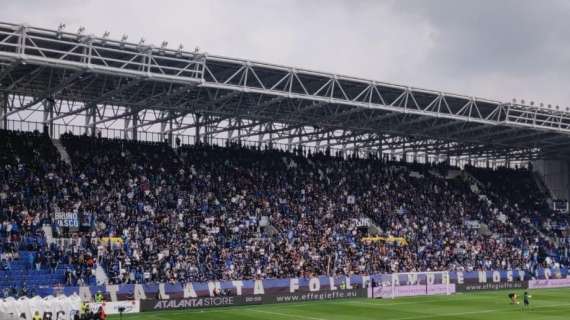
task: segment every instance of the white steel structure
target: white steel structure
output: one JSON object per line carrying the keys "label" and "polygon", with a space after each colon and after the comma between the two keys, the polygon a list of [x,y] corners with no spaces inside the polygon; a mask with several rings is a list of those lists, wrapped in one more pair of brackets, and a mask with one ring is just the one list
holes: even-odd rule
{"label": "white steel structure", "polygon": [[168,48],[136,43],[84,34],[0,22],[0,128],[30,130],[44,128],[53,136],[69,131],[130,139],[157,140],[181,138],[183,143],[231,141],[284,148],[336,149],[344,153],[374,154],[420,161],[450,161],[453,165],[469,162],[480,165],[506,164],[540,158],[563,158],[570,154],[570,113],[567,108],[529,106],[416,88],[346,76]]}

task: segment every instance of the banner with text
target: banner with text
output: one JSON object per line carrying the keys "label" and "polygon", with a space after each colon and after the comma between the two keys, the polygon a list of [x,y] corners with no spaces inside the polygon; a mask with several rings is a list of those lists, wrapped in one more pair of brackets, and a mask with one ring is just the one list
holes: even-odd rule
{"label": "banner with text", "polygon": [[79,228],[79,223],[78,214],[75,212],[56,212],[54,215],[54,221],[59,227],[78,228]]}
{"label": "banner with text", "polygon": [[543,269],[533,273],[526,271],[486,271],[435,273],[379,274],[369,276],[361,275],[332,277],[324,276],[308,278],[301,278],[231,281],[190,282],[186,283],[158,283],[136,284],[108,285],[84,287],[40,287],[37,291],[40,296],[56,295],[60,293],[67,295],[78,294],[85,300],[91,300],[99,290],[103,293],[106,301],[140,300],[160,298],[165,300],[210,297],[214,297],[216,291],[221,291],[228,296],[282,295],[297,293],[313,293],[367,288],[371,282],[385,286],[429,285],[450,283],[456,285],[456,291],[488,290],[526,287],[527,281],[534,280],[566,279],[568,275],[568,269]]}
{"label": "banner with text", "polygon": [[280,294],[273,294],[237,296],[185,298],[181,299],[151,300],[142,300],[140,304],[142,312],[149,311],[187,309],[194,309],[218,307],[269,304],[275,304],[314,301],[356,298],[366,296],[366,289],[347,289],[332,291],[329,290],[318,292]]}

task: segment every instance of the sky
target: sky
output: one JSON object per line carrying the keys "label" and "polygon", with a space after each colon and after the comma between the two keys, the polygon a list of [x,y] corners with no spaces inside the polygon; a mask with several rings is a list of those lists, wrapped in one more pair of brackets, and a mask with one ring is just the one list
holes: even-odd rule
{"label": "sky", "polygon": [[126,34],[133,43],[145,38],[147,43],[159,45],[166,40],[172,49],[181,44],[188,50],[198,47],[207,53],[331,72],[412,86],[510,102],[514,99],[570,107],[570,0],[483,0],[473,1],[451,0],[155,0],[0,0],[0,21],[26,24],[55,29],[61,23],[65,23],[68,31],[75,31],[83,25],[87,33],[101,35],[107,30],[115,40]]}

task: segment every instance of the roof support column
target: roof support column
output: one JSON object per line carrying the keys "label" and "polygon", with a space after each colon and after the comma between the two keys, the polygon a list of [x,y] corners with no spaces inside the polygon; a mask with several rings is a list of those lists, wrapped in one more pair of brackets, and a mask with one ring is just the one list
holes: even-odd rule
{"label": "roof support column", "polygon": [[53,138],[54,137],[54,133],[53,114],[54,110],[55,102],[53,98],[49,98],[47,99],[46,99],[42,102],[44,111],[43,112],[43,116],[44,124],[43,133],[48,135],[48,136]]}
{"label": "roof support column", "polygon": [[235,122],[232,121],[232,119],[229,119],[228,122],[228,131],[227,138],[229,143],[232,143],[233,137],[234,132]]}
{"label": "roof support column", "polygon": [[[331,132],[329,131],[325,134],[327,135],[326,142],[326,149],[328,152],[330,156],[332,151],[330,147],[331,143]],[[332,155],[335,156],[337,155],[333,153]]]}
{"label": "roof support column", "polygon": [[201,130],[200,125],[200,118],[201,118],[200,114],[196,114],[195,117],[195,144],[199,144],[201,143],[200,130]]}
{"label": "roof support column", "polygon": [[[167,137],[165,133],[166,131],[167,125],[171,122],[169,121],[163,121],[161,122],[160,123],[160,132],[159,136],[160,142],[165,142],[166,137]],[[171,114],[169,112],[169,118]],[[168,128],[171,129],[171,128],[172,127]],[[169,144],[172,145],[172,143]]]}
{"label": "roof support column", "polygon": [[242,121],[240,117],[237,122],[237,127],[238,135],[237,139],[238,145],[241,145],[242,141]]}
{"label": "roof support column", "polygon": [[0,129],[5,130],[7,129],[7,113],[9,100],[8,95],[8,93],[4,92],[0,92]]}
{"label": "roof support column", "polygon": [[[173,135],[172,131],[173,125],[173,116],[172,112],[168,112],[168,120],[166,121],[162,121],[160,124],[160,141],[162,142],[166,142],[172,147],[174,146],[173,141]],[[168,127],[168,132],[167,130]]]}
{"label": "roof support column", "polygon": [[138,126],[139,118],[138,112],[137,110],[133,108],[132,111],[133,112],[132,117],[132,140],[137,141],[138,139],[137,135],[138,129],[137,130]]}
{"label": "roof support column", "polygon": [[[260,130],[261,132],[257,135],[258,140],[257,144],[259,149],[261,150],[262,149],[262,145],[264,138],[264,136],[265,134],[263,130]],[[259,125],[261,129],[264,125]],[[265,126],[266,128],[268,127],[266,126]]]}
{"label": "roof support column", "polygon": [[91,137],[95,137],[96,133],[96,123],[97,105],[93,103],[91,103],[87,105],[87,106],[85,118],[85,134],[91,136]]}
{"label": "roof support column", "polygon": [[269,149],[273,149],[273,122],[271,122],[268,124],[269,130]]}
{"label": "roof support column", "polygon": [[379,142],[377,147],[377,151],[378,159],[381,161],[383,161],[383,144],[384,136],[385,135],[381,134],[379,136]]}
{"label": "roof support column", "polygon": [[359,156],[359,149],[357,143],[357,138],[355,135],[353,138],[353,157],[361,158]]}
{"label": "roof support column", "polygon": [[131,120],[133,116],[132,114],[130,115],[126,115],[124,119],[124,126],[123,131],[124,139],[127,140],[132,139],[132,135],[131,137],[132,131],[129,131],[130,126],[131,124]]}
{"label": "roof support column", "polygon": [[[168,138],[168,142],[171,147],[174,147],[173,130],[172,132],[173,124],[173,119],[171,116],[168,122],[168,124],[169,130],[167,138]],[[177,148],[178,146],[178,142],[176,146]],[[180,141],[180,139],[177,140]]]}
{"label": "roof support column", "polygon": [[297,149],[300,150],[301,155],[303,155],[303,151],[304,151],[302,147],[302,137],[301,130],[299,129],[297,130],[298,140],[298,144]]}
{"label": "roof support column", "polygon": [[211,130],[211,128],[210,130],[211,124],[210,115],[206,114],[208,115],[205,115],[204,128],[204,135],[203,142],[206,144],[212,144],[211,137],[211,133],[210,135]]}

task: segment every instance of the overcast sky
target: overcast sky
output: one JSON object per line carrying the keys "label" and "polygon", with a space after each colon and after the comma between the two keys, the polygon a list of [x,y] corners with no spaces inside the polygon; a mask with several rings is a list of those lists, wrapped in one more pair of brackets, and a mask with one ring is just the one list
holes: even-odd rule
{"label": "overcast sky", "polygon": [[88,33],[101,34],[108,29],[114,39],[126,33],[134,43],[143,37],[150,43],[159,44],[165,39],[170,47],[177,48],[181,42],[188,50],[197,46],[209,53],[302,67],[433,89],[508,101],[515,97],[553,105],[570,106],[570,0],[485,0],[471,1],[449,0],[386,1],[330,0],[128,0],[0,0],[0,21],[54,28],[61,22],[66,23],[71,32],[84,25]]}

